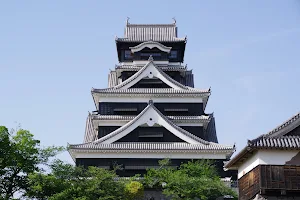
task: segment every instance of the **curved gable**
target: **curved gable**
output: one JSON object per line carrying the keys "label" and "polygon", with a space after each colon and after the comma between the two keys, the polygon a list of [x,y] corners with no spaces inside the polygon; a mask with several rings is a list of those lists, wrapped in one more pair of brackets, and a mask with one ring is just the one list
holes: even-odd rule
{"label": "curved gable", "polygon": [[183,85],[173,79],[156,66],[155,65],[151,59],[147,64],[136,73],[134,75],[127,79],[125,81],[114,87],[114,89],[127,89],[131,87],[137,83],[142,79],[144,78],[148,78],[152,79],[153,78],[157,78],[159,79],[174,89],[182,89],[186,90],[190,88],[188,87]]}
{"label": "curved gable", "polygon": [[154,49],[152,48],[157,48],[162,51],[167,53],[171,53],[170,52],[172,48],[173,47],[168,47],[163,45],[163,44],[157,42],[151,41],[147,41],[149,42],[144,42],[134,47],[129,47],[129,50],[130,48],[132,53],[138,52],[145,48]]}

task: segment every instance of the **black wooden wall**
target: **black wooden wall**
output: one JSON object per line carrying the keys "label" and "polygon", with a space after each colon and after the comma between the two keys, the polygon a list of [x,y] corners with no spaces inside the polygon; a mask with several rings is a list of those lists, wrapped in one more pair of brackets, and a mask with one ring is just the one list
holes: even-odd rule
{"label": "black wooden wall", "polygon": [[[185,76],[181,76],[181,73],[178,71],[165,71],[165,73],[171,77],[171,78],[180,83],[187,86],[194,87],[192,83],[191,85],[191,80],[189,80],[191,75],[191,73],[187,73]],[[124,71],[120,74],[122,75],[118,78],[121,78],[123,82],[124,81],[126,80],[136,73],[136,71]],[[150,88],[151,86],[152,85],[140,84],[138,83],[131,87],[134,88]],[[164,83],[160,84],[162,85],[154,85],[155,88],[169,88],[171,87]],[[149,81],[148,79],[147,81]],[[142,82],[141,80],[140,82]]]}
{"label": "black wooden wall", "polygon": [[[204,114],[203,108],[203,104],[201,103],[154,103],[155,107],[159,109],[162,114],[172,116],[172,115],[177,116],[199,116]],[[130,103],[110,102],[100,102],[99,105],[99,109],[98,113],[102,115],[136,115],[140,113],[143,109],[145,109],[148,104],[146,103]],[[137,111],[115,111],[113,110],[117,108],[137,108]],[[166,111],[163,109],[188,109],[188,111]]]}
{"label": "black wooden wall", "polygon": [[[179,138],[170,132],[170,131],[163,127],[137,127],[137,128],[127,135],[116,142],[185,142]],[[182,126],[183,129],[205,140],[210,141],[211,141],[211,138],[207,138],[207,136],[205,136],[204,131],[202,126]],[[98,129],[98,138],[100,138],[110,133],[119,128],[118,126],[99,126]],[[140,133],[162,133],[163,137],[139,137]]]}
{"label": "black wooden wall", "polygon": [[[165,128],[163,127],[139,127],[137,128],[127,135],[116,142],[185,142],[179,138]],[[140,133],[162,133],[163,137],[139,137]]]}

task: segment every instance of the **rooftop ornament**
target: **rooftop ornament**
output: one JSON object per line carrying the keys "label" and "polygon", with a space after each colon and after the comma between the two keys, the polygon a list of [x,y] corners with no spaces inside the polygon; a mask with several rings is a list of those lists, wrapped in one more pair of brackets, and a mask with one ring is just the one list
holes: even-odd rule
{"label": "rooftop ornament", "polygon": [[173,24],[177,25],[176,24],[176,20],[175,17],[171,18],[173,19]]}

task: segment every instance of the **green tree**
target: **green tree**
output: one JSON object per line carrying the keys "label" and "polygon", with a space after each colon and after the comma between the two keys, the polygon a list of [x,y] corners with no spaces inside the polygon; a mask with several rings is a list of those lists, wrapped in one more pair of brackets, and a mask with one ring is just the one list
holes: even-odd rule
{"label": "green tree", "polygon": [[42,171],[41,165],[48,163],[50,157],[54,156],[58,153],[64,149],[61,147],[56,147],[40,148],[40,141],[34,139],[32,134],[27,130],[20,129],[11,133],[10,134],[8,130],[5,126],[0,126],[0,198],[7,200],[12,198],[15,192],[23,192],[27,190],[28,186],[28,180],[29,174],[38,171]]}
{"label": "green tree", "polygon": [[180,199],[191,200],[197,198],[204,200],[216,199],[218,197],[225,195],[231,195],[237,199],[237,195],[232,190],[222,183],[220,179],[217,175],[216,169],[212,162],[204,160],[204,161],[189,162],[185,164],[182,164],[178,170],[168,167],[168,162],[165,161],[160,163],[160,169],[149,169],[145,177],[145,185],[149,187],[162,187],[164,194],[170,197],[175,200],[182,200]]}
{"label": "green tree", "polygon": [[41,200],[47,199],[52,200],[63,200],[67,199],[88,200],[114,200],[123,199],[124,195],[124,182],[120,181],[116,181],[117,176],[114,171],[110,171],[103,169],[95,167],[90,167],[86,169],[80,167],[76,167],[72,165],[63,163],[62,161],[56,160],[51,166],[50,164],[51,172],[47,174],[45,173],[35,173],[30,176],[30,190],[24,195],[29,198],[33,198]]}
{"label": "green tree", "polygon": [[128,182],[125,186],[125,197],[127,200],[131,200],[140,199],[144,196],[144,189],[143,184],[137,181],[132,181]]}
{"label": "green tree", "polygon": [[90,167],[86,170],[81,168],[75,167],[74,174],[73,172],[74,177],[66,182],[70,185],[61,192],[54,195],[48,199],[51,200],[77,199],[93,200],[96,199],[101,200],[105,200],[122,199],[123,195],[124,187],[123,183],[115,180],[116,176],[115,172],[95,167]]}

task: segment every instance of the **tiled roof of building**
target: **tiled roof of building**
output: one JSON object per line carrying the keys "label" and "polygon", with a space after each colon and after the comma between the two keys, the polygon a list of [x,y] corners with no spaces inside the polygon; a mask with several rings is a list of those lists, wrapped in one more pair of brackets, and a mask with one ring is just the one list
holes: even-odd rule
{"label": "tiled roof of building", "polygon": [[206,140],[218,143],[217,133],[216,132],[215,119],[213,114],[210,114],[209,117],[210,120],[206,128],[206,132],[205,130],[206,133],[205,138],[206,136]]}
{"label": "tiled roof of building", "polygon": [[171,88],[139,88],[119,89],[108,88],[104,89],[96,89],[92,88],[92,93],[96,93],[108,95],[106,94],[118,94],[122,95],[135,94],[135,95],[142,94],[151,94],[154,96],[157,94],[169,94],[172,96],[171,94],[175,94],[173,95],[180,94],[193,94],[193,96],[197,95],[204,96],[210,95],[210,89],[202,90],[198,89],[184,90],[179,90]]}
{"label": "tiled roof of building", "polygon": [[202,97],[203,99],[203,103],[205,109],[209,97],[211,93],[211,92],[210,88],[204,90],[192,88],[187,90],[181,90],[170,88],[138,88],[118,89],[110,88],[102,89],[98,89],[92,88],[91,92],[94,100],[95,105],[98,109],[98,106],[99,98],[104,97],[110,96],[115,97]]}
{"label": "tiled roof of building", "polygon": [[[200,116],[166,116],[169,120],[176,121],[203,121],[207,122],[210,120],[210,116],[202,115]],[[126,121],[134,119],[135,116],[131,115],[100,115],[96,114],[98,115],[92,115],[92,119],[97,120],[124,120]]]}
{"label": "tiled roof of building", "polygon": [[185,78],[185,85],[190,87],[194,88],[194,73],[193,75],[192,70],[188,70],[190,71],[186,71]]}
{"label": "tiled roof of building", "polygon": [[97,139],[97,135],[98,135],[92,122],[92,116],[89,112],[86,122],[86,126],[84,138],[84,143],[91,142]]}
{"label": "tiled roof of building", "polygon": [[199,144],[177,143],[162,143],[164,142],[157,143],[135,142],[132,142],[128,143],[119,143],[105,144],[97,143],[99,144],[93,143],[89,143],[73,145],[68,146],[72,149],[76,149],[97,150],[158,150],[162,151],[175,150],[188,150],[192,151],[197,150],[197,151],[206,150],[227,150],[231,151],[235,148],[234,147],[233,145],[224,145],[215,143],[211,143],[208,145]]}
{"label": "tiled roof of building", "polygon": [[182,42],[186,41],[186,37],[184,38],[178,38],[177,35],[177,28],[175,23],[173,24],[131,24],[127,23],[125,29],[125,31],[124,38],[116,38],[116,41],[133,42],[155,41],[160,42]]}
{"label": "tiled roof of building", "polygon": [[285,135],[286,133],[299,126],[300,126],[300,112],[295,115],[291,117],[291,118],[284,122],[268,133],[262,136],[266,137],[276,137]]}
{"label": "tiled roof of building", "polygon": [[254,140],[248,141],[248,147],[258,148],[269,149],[275,148],[278,149],[300,149],[300,136],[281,136],[279,137],[261,137]]}
{"label": "tiled roof of building", "polygon": [[[176,65],[157,65],[157,67],[164,71],[186,71],[187,67],[188,66]],[[145,66],[143,65],[137,65],[129,64],[125,64],[123,65],[118,65],[114,68],[117,70],[128,71],[138,71],[143,67]]]}
{"label": "tiled roof of building", "polygon": [[268,133],[260,136],[255,139],[251,140],[248,140],[248,142],[247,146],[243,149],[232,159],[225,165],[226,168],[230,168],[242,159],[248,157],[250,153],[258,149],[270,149],[293,150],[300,150],[300,136],[298,135],[286,135],[296,128],[300,126],[300,113],[298,113],[291,118]]}
{"label": "tiled roof of building", "polygon": [[118,83],[118,79],[116,71],[111,71],[108,76],[108,87],[110,88],[116,86]]}

